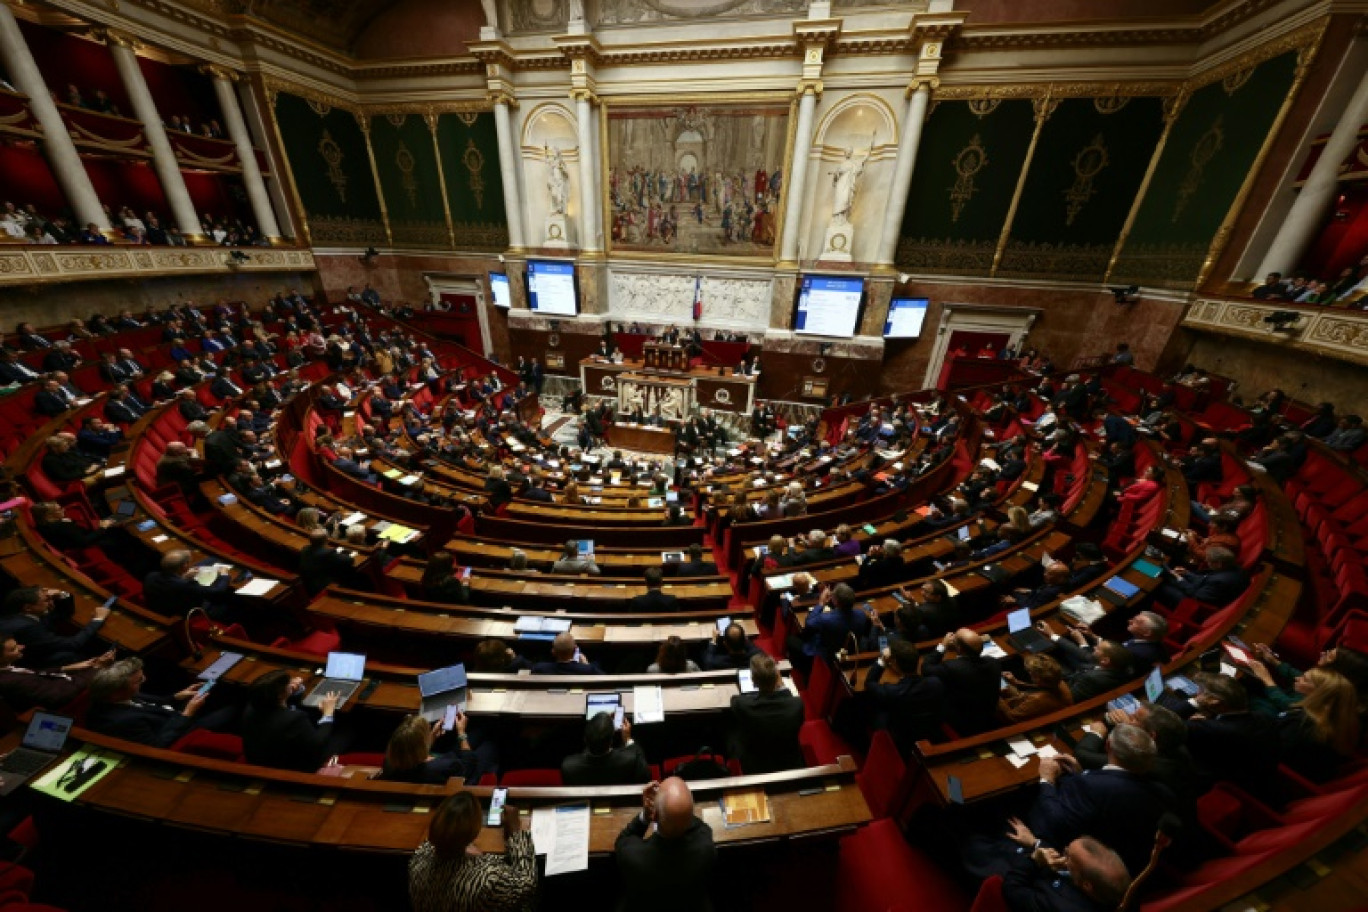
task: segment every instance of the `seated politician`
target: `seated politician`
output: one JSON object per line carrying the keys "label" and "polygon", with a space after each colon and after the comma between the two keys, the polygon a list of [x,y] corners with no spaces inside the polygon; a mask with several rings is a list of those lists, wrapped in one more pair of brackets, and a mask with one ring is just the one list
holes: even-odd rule
{"label": "seated politician", "polygon": [[584,734],[585,749],[564,759],[561,766],[562,779],[566,786],[594,786],[644,784],[650,780],[650,771],[642,748],[632,738],[632,727],[630,721],[624,719],[621,730],[615,731],[613,714],[605,711],[597,714],[586,723]]}

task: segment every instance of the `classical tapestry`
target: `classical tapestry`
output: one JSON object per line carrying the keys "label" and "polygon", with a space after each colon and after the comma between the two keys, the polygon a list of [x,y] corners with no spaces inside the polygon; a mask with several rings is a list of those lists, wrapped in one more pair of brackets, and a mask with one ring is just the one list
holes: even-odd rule
{"label": "classical tapestry", "polygon": [[785,184],[784,170],[789,108],[788,103],[664,107],[608,107],[608,165],[606,225],[613,249],[672,253],[741,256],[772,256],[778,230],[777,220]]}

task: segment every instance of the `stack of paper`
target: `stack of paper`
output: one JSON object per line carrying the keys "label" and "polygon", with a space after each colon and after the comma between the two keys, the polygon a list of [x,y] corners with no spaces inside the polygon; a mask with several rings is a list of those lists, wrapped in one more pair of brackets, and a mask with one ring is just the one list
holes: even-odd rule
{"label": "stack of paper", "polygon": [[634,705],[634,724],[660,722],[664,720],[663,691],[660,685],[639,685],[634,687],[633,693]]}
{"label": "stack of paper", "polygon": [[589,804],[562,807],[534,808],[532,815],[532,835],[535,853],[547,855],[545,875],[549,876],[587,869],[591,816]]}

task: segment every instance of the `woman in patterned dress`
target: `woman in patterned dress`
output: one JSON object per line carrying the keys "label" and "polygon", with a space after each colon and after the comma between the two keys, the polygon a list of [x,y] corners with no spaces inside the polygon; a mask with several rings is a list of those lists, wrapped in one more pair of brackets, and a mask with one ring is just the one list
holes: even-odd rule
{"label": "woman in patterned dress", "polygon": [[414,912],[530,912],[535,906],[537,883],[535,856],[531,833],[523,830],[518,811],[508,804],[503,810],[502,826],[506,848],[505,855],[485,854],[473,845],[483,826],[483,814],[478,797],[464,790],[450,796],[437,809],[430,824],[428,838],[417,850],[409,865],[410,895]]}

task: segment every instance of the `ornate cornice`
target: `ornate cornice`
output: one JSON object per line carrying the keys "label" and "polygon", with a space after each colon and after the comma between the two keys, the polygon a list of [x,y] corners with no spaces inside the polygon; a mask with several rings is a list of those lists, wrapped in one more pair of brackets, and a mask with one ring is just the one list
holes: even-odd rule
{"label": "ornate cornice", "polygon": [[1274,4],[1278,0],[1234,0],[1223,9],[1205,18],[1194,17],[1189,23],[1166,26],[1137,26],[1134,22],[1090,23],[1084,27],[1069,23],[1026,29],[1018,27],[965,27],[950,40],[955,50],[990,51],[1013,49],[1030,49],[1039,50],[1061,48],[1169,45],[1178,44],[1199,44],[1217,37]]}
{"label": "ornate cornice", "polygon": [[368,117],[392,115],[414,115],[427,118],[449,113],[470,113],[487,112],[492,110],[492,105],[487,98],[467,101],[449,101],[430,103],[406,103],[370,104],[362,105],[360,109],[362,114]]}
{"label": "ornate cornice", "polygon": [[1237,75],[1281,54],[1294,50],[1299,52],[1298,67],[1306,67],[1318,48],[1329,22],[1327,16],[1251,48],[1232,59],[1197,73],[1184,84],[1189,91]]}

